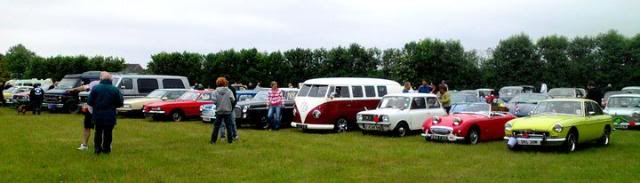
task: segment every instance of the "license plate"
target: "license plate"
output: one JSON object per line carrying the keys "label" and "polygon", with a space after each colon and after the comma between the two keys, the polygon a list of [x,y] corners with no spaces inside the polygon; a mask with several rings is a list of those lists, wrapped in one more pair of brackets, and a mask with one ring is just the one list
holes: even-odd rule
{"label": "license plate", "polygon": [[627,129],[628,127],[628,125],[617,125],[616,124],[617,128]]}
{"label": "license plate", "polygon": [[528,140],[518,139],[517,142],[517,144],[522,145],[539,145],[541,144],[541,140]]}
{"label": "license plate", "polygon": [[364,129],[371,130],[379,130],[380,128],[380,126],[378,125],[369,124],[365,124],[363,125]]}
{"label": "license plate", "polygon": [[296,127],[299,129],[306,129],[307,127],[307,125],[305,124],[298,124]]}
{"label": "license plate", "polygon": [[446,136],[432,136],[432,139],[442,141],[448,141],[448,137]]}
{"label": "license plate", "polygon": [[211,121],[211,118],[203,118],[204,121]]}

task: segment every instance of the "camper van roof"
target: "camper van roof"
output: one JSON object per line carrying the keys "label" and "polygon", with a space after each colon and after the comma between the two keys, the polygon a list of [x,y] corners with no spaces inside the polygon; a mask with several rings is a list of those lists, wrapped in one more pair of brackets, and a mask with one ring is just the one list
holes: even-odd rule
{"label": "camper van roof", "polygon": [[352,85],[356,84],[365,85],[395,85],[399,86],[401,85],[397,82],[391,80],[375,78],[365,78],[345,77],[334,77],[330,78],[321,78],[311,79],[304,82],[304,84],[320,84],[325,85],[329,84],[336,85]]}

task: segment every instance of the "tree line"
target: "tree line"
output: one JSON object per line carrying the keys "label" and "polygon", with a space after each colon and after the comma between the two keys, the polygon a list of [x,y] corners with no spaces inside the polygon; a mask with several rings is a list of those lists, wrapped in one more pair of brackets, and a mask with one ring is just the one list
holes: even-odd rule
{"label": "tree line", "polygon": [[[640,33],[628,38],[614,30],[596,35],[570,38],[560,35],[545,36],[535,40],[523,33],[514,35],[500,41],[496,47],[488,50],[486,54],[482,54],[476,50],[465,50],[460,41],[454,40],[424,39],[407,43],[403,47],[385,49],[367,48],[355,43],[347,46],[340,46],[328,49],[324,48],[311,49],[307,48],[296,48],[282,51],[262,52],[255,48],[235,50],[229,49],[205,54],[192,52],[163,52],[152,55],[147,67],[149,73],[187,76],[193,82],[198,82],[208,86],[214,86],[215,77],[227,75],[232,81],[246,84],[261,82],[264,88],[269,81],[278,81],[283,86],[289,83],[297,84],[311,78],[324,77],[371,77],[392,79],[401,82],[408,81],[417,84],[423,79],[437,83],[445,79],[449,86],[455,89],[496,88],[509,85],[536,85],[545,82],[551,87],[584,87],[590,80],[601,86],[609,84],[618,89],[625,86],[640,84]],[[0,61],[0,70],[11,71],[13,77],[17,73],[24,73],[23,78],[44,77],[60,78],[65,74],[93,70],[120,71],[124,66],[124,59],[112,57],[60,56],[45,58],[40,58],[20,45],[11,48]]]}

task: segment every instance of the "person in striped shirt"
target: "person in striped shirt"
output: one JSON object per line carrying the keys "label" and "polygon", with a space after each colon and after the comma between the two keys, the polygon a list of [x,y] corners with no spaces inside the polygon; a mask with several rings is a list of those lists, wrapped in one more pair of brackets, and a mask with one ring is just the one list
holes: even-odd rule
{"label": "person in striped shirt", "polygon": [[270,125],[271,129],[269,130],[279,130],[280,126],[281,114],[283,105],[284,105],[282,92],[278,87],[278,86],[277,82],[273,81],[271,83],[271,88],[268,92],[267,100],[268,112],[268,118],[270,121]]}

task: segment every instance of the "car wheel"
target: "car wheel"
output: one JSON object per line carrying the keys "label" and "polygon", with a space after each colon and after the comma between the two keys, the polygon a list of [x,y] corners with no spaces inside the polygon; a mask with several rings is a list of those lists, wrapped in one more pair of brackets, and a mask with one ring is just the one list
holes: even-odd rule
{"label": "car wheel", "polygon": [[182,113],[178,111],[175,111],[171,113],[171,117],[172,121],[177,122],[179,122],[183,120],[184,116]]}
{"label": "car wheel", "polygon": [[364,135],[368,135],[369,133],[369,132],[363,129],[361,129],[361,133]]}
{"label": "car wheel", "polygon": [[76,105],[72,104],[74,103],[70,103],[66,105],[65,104],[65,109],[66,109],[68,113],[75,114],[79,112],[80,110],[80,108]]}
{"label": "car wheel", "polygon": [[604,133],[602,137],[598,140],[598,144],[602,146],[608,146],[610,142],[610,136],[611,130],[609,126],[606,126],[604,129]]}
{"label": "car wheel", "polygon": [[396,127],[394,131],[395,135],[398,137],[405,137],[409,131],[408,125],[406,123],[402,122],[403,123],[399,123]]}
{"label": "car wheel", "polygon": [[468,133],[466,139],[466,143],[471,144],[477,144],[479,141],[479,129],[475,127],[472,127]]}
{"label": "car wheel", "polygon": [[341,118],[337,120],[334,126],[334,131],[338,133],[343,133],[347,131],[348,129],[348,121],[346,119],[342,118]]}
{"label": "car wheel", "polygon": [[573,131],[570,131],[566,138],[565,142],[564,143],[564,147],[563,147],[565,152],[571,152],[575,151],[575,150],[577,146],[577,137],[576,133],[572,130]]}
{"label": "car wheel", "polygon": [[263,116],[263,118],[262,116],[258,125],[261,129],[268,129],[269,127],[269,119],[265,116]]}

